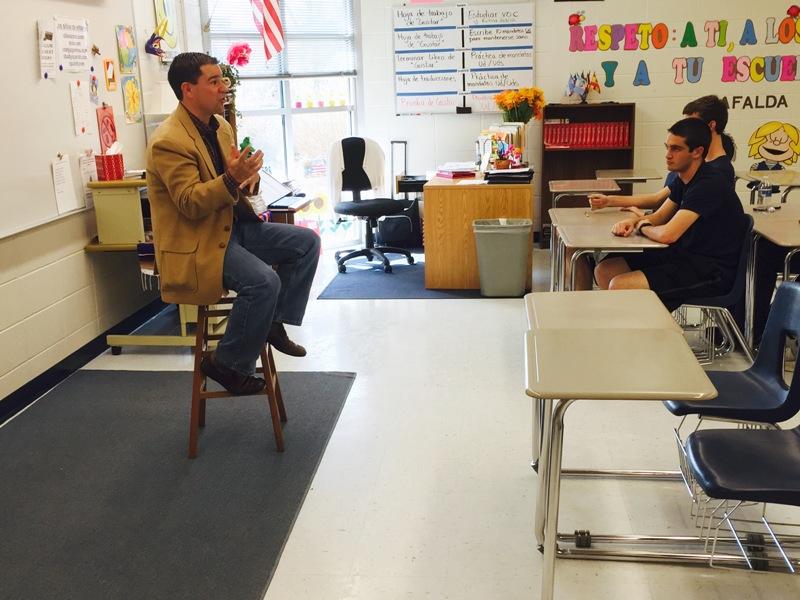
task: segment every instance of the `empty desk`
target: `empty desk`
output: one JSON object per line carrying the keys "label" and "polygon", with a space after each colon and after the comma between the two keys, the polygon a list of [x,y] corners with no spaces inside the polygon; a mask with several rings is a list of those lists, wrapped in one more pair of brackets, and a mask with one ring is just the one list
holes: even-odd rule
{"label": "empty desk", "polygon": [[[611,556],[598,549],[568,548],[558,542],[571,536],[557,534],[565,411],[577,400],[600,401],[612,400],[659,401],[668,399],[703,400],[715,398],[716,391],[679,332],[669,329],[540,329],[526,333],[526,395],[545,402],[545,425],[539,490],[536,508],[535,532],[543,548],[544,560],[541,594],[542,600],[553,600],[556,553],[589,556]],[[615,550],[614,555],[631,559],[641,555]],[[666,561],[675,560],[674,556],[665,554],[661,556]]]}

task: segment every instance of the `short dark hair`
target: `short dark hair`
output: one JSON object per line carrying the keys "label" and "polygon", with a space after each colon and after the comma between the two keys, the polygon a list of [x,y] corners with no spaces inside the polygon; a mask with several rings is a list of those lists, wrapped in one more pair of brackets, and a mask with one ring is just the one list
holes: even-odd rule
{"label": "short dark hair", "polygon": [[171,62],[168,72],[168,81],[178,100],[182,100],[182,94],[181,85],[185,82],[196,84],[201,74],[201,67],[205,65],[215,65],[220,63],[217,59],[207,54],[198,52],[186,52],[177,55]]}
{"label": "short dark hair", "polygon": [[735,160],[736,156],[736,145],[734,140],[729,133],[726,132],[721,134],[721,140],[723,149],[728,157],[731,161]]}
{"label": "short dark hair", "polygon": [[706,158],[711,140],[711,131],[709,127],[703,120],[691,117],[680,120],[671,126],[668,131],[674,135],[684,138],[689,150],[692,151],[699,147],[703,147],[703,152],[702,157]]}
{"label": "short dark hair", "polygon": [[721,135],[724,131],[728,121],[728,107],[725,101],[714,95],[707,95],[694,100],[685,105],[682,114],[689,115],[698,114],[701,119],[708,124],[711,120],[715,121],[715,131]]}

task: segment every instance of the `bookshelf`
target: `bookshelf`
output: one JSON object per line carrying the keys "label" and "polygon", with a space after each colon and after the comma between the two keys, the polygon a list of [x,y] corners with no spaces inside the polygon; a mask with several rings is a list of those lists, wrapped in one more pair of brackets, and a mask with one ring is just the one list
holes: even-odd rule
{"label": "bookshelf", "polygon": [[[549,244],[550,222],[548,211],[552,206],[552,197],[549,191],[550,180],[594,179],[596,169],[631,169],[634,165],[635,103],[610,103],[563,104],[547,104],[544,109],[544,124],[542,128],[542,149],[540,219],[542,226],[541,246],[545,248]],[[586,200],[581,198],[567,198],[559,201],[559,206],[586,206]],[[632,185],[621,184],[622,194],[630,194]]]}

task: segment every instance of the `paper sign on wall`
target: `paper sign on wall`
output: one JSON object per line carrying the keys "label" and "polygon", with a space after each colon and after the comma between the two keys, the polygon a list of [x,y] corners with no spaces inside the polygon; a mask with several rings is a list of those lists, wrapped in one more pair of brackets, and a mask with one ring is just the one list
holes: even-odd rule
{"label": "paper sign on wall", "polygon": [[42,79],[53,79],[57,71],[54,34],[55,28],[55,23],[53,18],[44,18],[37,21],[37,30],[39,51],[40,75]]}
{"label": "paper sign on wall", "polygon": [[90,132],[90,103],[88,85],[84,82],[78,81],[70,81],[70,93],[74,123],[75,135],[83,135]]}
{"label": "paper sign on wall", "polygon": [[68,156],[63,155],[52,162],[53,181],[58,211],[61,214],[80,208],[85,205],[76,195]]}
{"label": "paper sign on wall", "polygon": [[55,35],[56,61],[59,69],[72,72],[78,72],[89,71],[92,65],[91,48],[89,41],[88,20],[79,18],[55,17]]}

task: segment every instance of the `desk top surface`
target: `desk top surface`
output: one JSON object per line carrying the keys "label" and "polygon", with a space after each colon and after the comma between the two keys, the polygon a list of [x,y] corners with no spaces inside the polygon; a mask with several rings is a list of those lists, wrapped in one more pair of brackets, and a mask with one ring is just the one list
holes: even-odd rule
{"label": "desk top surface", "polygon": [[619,208],[615,207],[596,210],[591,210],[588,206],[585,208],[552,208],[548,211],[552,224],[557,227],[564,225],[594,225],[605,227],[609,230],[614,223],[632,217],[633,213],[627,211],[623,211]]}
{"label": "desk top surface", "polygon": [[736,171],[735,174],[737,178],[749,181],[759,181],[766,177],[768,178],[770,184],[774,185],[795,187],[800,186],[800,172],[789,169],[780,169],[782,170],[746,171]]}
{"label": "desk top surface", "polygon": [[559,224],[558,229],[560,238],[565,247],[574,249],[606,251],[634,251],[638,250],[666,248],[667,244],[656,242],[644,236],[635,234],[628,237],[615,236],[611,232],[611,223],[595,223],[597,224],[583,225]]}
{"label": "desk top surface", "polygon": [[630,290],[608,291],[595,290],[591,291],[546,292],[529,293],[524,297],[529,329],[665,329],[681,331],[679,326],[654,292],[650,290]]}
{"label": "desk top surface", "polygon": [[692,401],[714,399],[717,391],[697,361],[681,333],[670,329],[541,329],[526,332],[526,394],[532,397],[548,399],[615,400],[670,400]]}
{"label": "desk top surface", "polygon": [[130,178],[132,179],[127,179],[107,181],[91,181],[87,183],[87,187],[91,189],[108,189],[131,188],[141,188],[147,186],[146,180],[141,178]]}
{"label": "desk top surface", "polygon": [[606,169],[596,170],[595,174],[598,179],[606,178],[624,182],[631,182],[662,179],[664,175],[656,170],[651,168],[640,168],[636,169]]}
{"label": "desk top surface", "polygon": [[483,180],[483,174],[478,174],[474,177],[469,177],[452,179],[440,177],[433,177],[424,185],[423,190],[428,190],[432,188],[453,188],[478,190],[476,191],[491,189],[523,189],[528,188],[532,190],[533,182],[519,183],[504,183],[496,184],[492,183],[480,184],[461,184],[460,181],[470,181]]}
{"label": "desk top surface", "polygon": [[612,179],[582,179],[580,180],[553,180],[549,181],[549,191],[553,193],[572,193],[609,192],[618,192],[620,189],[616,181]]}
{"label": "desk top surface", "polygon": [[[795,217],[790,220],[761,220],[755,229],[759,234],[775,244],[784,247],[800,247],[800,223]],[[772,213],[769,216],[776,214]]]}

